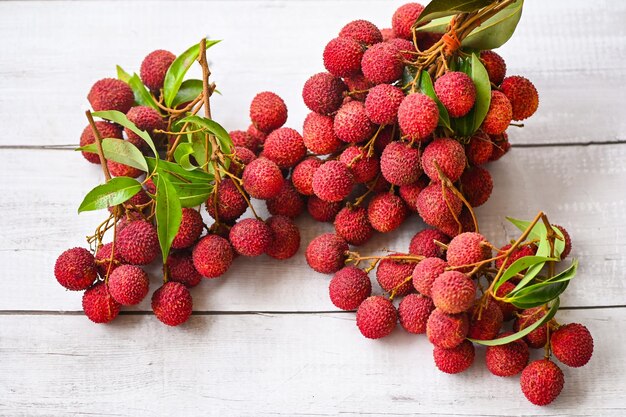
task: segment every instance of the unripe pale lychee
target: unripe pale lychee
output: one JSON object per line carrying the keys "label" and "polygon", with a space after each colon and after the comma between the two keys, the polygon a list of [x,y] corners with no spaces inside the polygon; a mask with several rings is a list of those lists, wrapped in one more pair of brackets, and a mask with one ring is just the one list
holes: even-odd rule
{"label": "unripe pale lychee", "polygon": [[355,20],[345,25],[339,33],[339,37],[345,37],[353,39],[365,45],[372,45],[383,41],[382,35],[379,29],[372,23],[366,20]]}
{"label": "unripe pale lychee", "polygon": [[[486,365],[489,371],[494,375],[504,377],[516,375],[522,371],[527,366],[530,354],[528,347],[522,338],[503,345],[488,346],[486,350]],[[504,332],[497,337],[502,338],[513,334],[512,332]]]}
{"label": "unripe pale lychee", "polygon": [[353,176],[346,164],[339,161],[327,161],[316,170],[314,174],[312,184],[313,190],[316,196],[325,201],[336,202],[343,200],[350,194],[354,185]]}
{"label": "unripe pale lychee", "polygon": [[303,125],[303,142],[307,149],[317,155],[324,155],[333,153],[340,149],[345,143],[336,136],[334,129],[334,121],[333,117],[311,112],[306,118]]}
{"label": "unripe pale lychee", "polygon": [[163,87],[166,74],[171,65],[177,57],[174,54],[165,50],[155,50],[146,56],[142,62],[140,69],[140,77],[142,82],[151,90],[157,92]]}
{"label": "unripe pale lychee", "polygon": [[562,390],[564,383],[564,377],[563,373],[559,367],[548,359],[533,361],[522,372],[520,382],[522,391],[528,400],[535,405],[542,406],[549,404],[556,399]]}
{"label": "unripe pale lychee", "polygon": [[445,250],[434,242],[437,241],[445,245],[447,245],[450,241],[449,237],[437,229],[427,228],[415,234],[410,242],[409,249],[409,253],[426,257],[432,257],[443,258],[445,255]]}
{"label": "unripe pale lychee", "polygon": [[[488,243],[484,236],[478,233],[472,232],[465,232],[453,238],[448,246],[447,255],[448,264],[453,267],[458,267],[466,265],[475,264],[489,258],[492,250],[486,244]],[[458,269],[464,271],[473,270],[474,266]]]}
{"label": "unripe pale lychee", "polygon": [[180,227],[171,245],[172,249],[182,249],[191,247],[198,239],[203,231],[204,225],[202,217],[198,211],[192,208],[182,208],[182,213]]}
{"label": "unripe pale lychee", "polygon": [[592,336],[587,328],[581,324],[576,323],[572,323],[560,327],[552,334],[550,340],[552,352],[557,359],[564,364],[571,367],[581,367],[587,364],[592,357],[594,345]]}
{"label": "unripe pale lychee", "polygon": [[438,166],[442,172],[450,181],[455,182],[461,177],[466,165],[466,158],[464,148],[458,141],[448,138],[439,138],[430,143],[423,151],[421,161],[424,172],[433,182],[441,182],[436,166]]}
{"label": "unripe pale lychee", "polygon": [[442,274],[443,274],[448,266],[447,262],[440,258],[436,257],[427,257],[418,263],[414,268],[412,274],[412,282],[415,289],[420,293],[428,297],[432,297],[432,287],[435,280]]}
{"label": "unripe pale lychee", "polygon": [[189,288],[194,287],[200,283],[202,279],[202,275],[194,268],[192,254],[187,251],[177,251],[169,254],[167,261],[167,266],[169,270],[169,281],[178,282],[183,284]]}
{"label": "unripe pale lychee", "polygon": [[121,305],[112,298],[107,286],[104,282],[99,282],[85,291],[82,298],[82,307],[85,314],[93,323],[107,323],[113,320],[119,313]]}
{"label": "unripe pale lychee", "polygon": [[335,116],[333,126],[335,135],[342,141],[350,143],[357,143],[362,142],[370,138],[375,131],[375,125],[368,119],[365,109],[364,104],[358,101],[349,101],[342,105]]}
{"label": "unripe pale lychee", "polygon": [[394,124],[397,120],[398,109],[405,96],[403,91],[398,87],[388,84],[379,84],[370,89],[365,102],[365,110],[368,117],[373,123],[381,125],[387,125]]}
{"label": "unripe pale lychee", "polygon": [[435,307],[431,299],[419,294],[409,294],[403,298],[399,305],[398,312],[400,324],[407,332],[415,334],[422,334],[426,333],[426,326],[428,318]]}
{"label": "unripe pale lychee", "polygon": [[476,294],[476,285],[473,280],[461,272],[455,271],[446,271],[434,280],[431,290],[431,296],[436,307],[446,313],[451,314],[460,313],[469,310],[473,305]]}
{"label": "unripe pale lychee", "polygon": [[160,252],[160,248],[156,229],[151,223],[142,220],[138,221],[134,221],[129,224],[117,235],[116,244],[121,258],[127,263],[135,265],[147,265],[156,259]]}
{"label": "unripe pale lychee", "polygon": [[231,264],[234,256],[232,247],[229,241],[222,237],[217,235],[210,234],[204,237],[197,243],[193,249],[192,257],[194,266],[201,275],[208,278],[215,278],[221,276],[227,271]]}
{"label": "unripe pale lychee", "polygon": [[465,340],[460,344],[453,348],[447,349],[435,346],[433,350],[433,356],[435,364],[439,370],[445,373],[452,374],[460,373],[468,369],[473,363],[475,355],[475,349],[473,344],[469,340]]}
{"label": "unripe pale lychee", "polygon": [[506,74],[506,64],[503,58],[498,54],[490,50],[485,50],[480,52],[480,58],[488,74],[489,79],[492,84],[499,86],[502,82]]}
{"label": "unripe pale lychee", "polygon": [[346,37],[338,37],[330,41],[325,47],[323,54],[323,59],[326,70],[333,75],[339,77],[345,77],[359,73],[361,69],[361,62],[364,52],[364,48],[357,40]]}
{"label": "unripe pale lychee", "polygon": [[374,84],[392,83],[401,78],[404,66],[401,53],[397,46],[387,42],[384,42],[373,45],[366,50],[361,61],[361,69],[364,76]]}
{"label": "unripe pale lychee", "polygon": [[393,258],[395,256],[405,256],[405,254],[395,253],[384,259],[379,262],[376,272],[376,277],[379,284],[384,291],[391,293],[394,291],[397,296],[403,296],[409,294],[413,288],[410,277],[411,278],[415,263]]}
{"label": "unripe pale lychee", "polygon": [[242,255],[251,257],[260,255],[266,252],[272,240],[272,232],[268,225],[262,221],[257,219],[250,218],[239,221],[231,229],[229,235],[229,239],[236,252]]}
{"label": "unripe pale lychee", "polygon": [[274,162],[281,168],[289,168],[293,167],[305,157],[306,153],[306,148],[302,136],[294,129],[284,127],[275,130],[268,135],[264,147],[262,155]]}
{"label": "unripe pale lychee", "polygon": [[[231,222],[238,219],[246,211],[248,206],[244,197],[230,178],[223,178],[217,186],[217,196],[211,194],[206,203],[206,208],[209,214],[215,219],[226,222]],[[215,207],[217,207],[217,211],[216,213]]]}
{"label": "unripe pale lychee", "polygon": [[330,281],[329,288],[330,299],[335,306],[343,310],[352,310],[357,309],[362,302],[371,295],[372,288],[370,279],[367,274],[363,270],[353,266],[346,266],[337,272]]}
{"label": "unripe pale lychee", "polygon": [[374,230],[369,222],[366,209],[362,207],[345,207],[336,215],[334,222],[335,230],[338,235],[346,240],[349,244],[358,246],[364,244],[372,237]]}
{"label": "unripe pale lychee", "polygon": [[[95,124],[100,135],[101,139],[112,138],[122,139],[123,137],[121,128],[115,124],[102,121],[96,121]],[[89,124],[83,131],[80,137],[80,146],[83,147],[95,143],[95,139],[92,128]],[[85,159],[90,162],[96,164],[100,164],[99,154],[83,151],[82,154]]]}
{"label": "unripe pale lychee", "polygon": [[267,219],[266,223],[271,232],[271,241],[266,251],[267,255],[275,259],[279,259],[281,260],[291,258],[298,252],[300,245],[300,233],[298,228],[293,221],[289,217],[281,215],[277,215]]}
{"label": "unripe pale lychee", "polygon": [[319,222],[333,222],[336,216],[343,206],[343,201],[329,202],[325,201],[314,195],[313,195],[308,198],[307,205],[307,210],[313,219]]}
{"label": "unripe pale lychee", "polygon": [[186,287],[180,283],[171,281],[166,283],[154,292],[152,298],[152,309],[156,317],[163,323],[169,326],[177,326],[187,321],[191,315],[193,303],[191,295]]}
{"label": "unripe pale lychee", "polygon": [[252,122],[258,129],[267,134],[268,133],[283,126],[287,119],[287,108],[283,100],[277,94],[270,92],[261,92],[255,96],[250,105],[250,118]]}
{"label": "unripe pale lychee", "polygon": [[441,348],[450,349],[460,345],[466,338],[469,327],[469,321],[466,313],[454,314],[447,314],[437,308],[431,314],[427,322],[427,335],[430,342],[434,345]]}
{"label": "unripe pale lychee", "polygon": [[396,326],[397,320],[397,312],[390,300],[380,296],[372,296],[363,301],[358,308],[356,316],[356,323],[360,331],[366,338],[375,339],[381,338],[390,334]]}
{"label": "unripe pale lychee", "polygon": [[275,197],[280,191],[283,185],[284,179],[279,167],[275,163],[264,157],[259,157],[246,166],[242,177],[244,189],[254,198],[261,199],[269,199]]}
{"label": "unripe pale lychee", "polygon": [[413,140],[423,141],[429,137],[434,131],[437,126],[439,118],[439,112],[436,102],[429,97],[420,93],[413,93],[405,97],[398,110],[398,123],[402,132],[408,139]]}
{"label": "unripe pale lychee", "polygon": [[505,132],[511,122],[513,115],[512,107],[510,102],[506,95],[499,91],[492,91],[490,105],[487,113],[482,123],[481,128],[484,132],[490,135],[497,135]]}
{"label": "unripe pale lychee", "polygon": [[286,216],[291,218],[295,218],[301,214],[304,211],[305,203],[303,198],[295,189],[290,180],[285,180],[279,194],[270,199],[266,200],[266,205],[269,213],[275,216],[280,215]]}
{"label": "unripe pale lychee", "polygon": [[424,8],[420,3],[408,3],[399,7],[394,13],[392,19],[392,27],[395,38],[396,37],[412,40],[412,26],[418,19]]}
{"label": "unripe pale lychee", "polygon": [[97,278],[97,270],[94,256],[86,249],[77,247],[65,251],[57,258],[54,269],[54,273],[57,280],[63,287],[73,291],[84,290],[90,287]]}
{"label": "unripe pale lychee", "polygon": [[459,71],[451,71],[438,78],[435,82],[434,87],[437,96],[448,112],[451,117],[456,118],[465,116],[473,108],[476,98],[476,89],[472,80],[467,74]]}
{"label": "unripe pale lychee", "polygon": [[327,233],[316,237],[309,243],[305,254],[308,265],[315,271],[326,274],[331,274],[337,272],[344,266],[344,262],[346,258],[346,253],[350,248],[344,239],[332,233]]}
{"label": "unripe pale lychee", "polygon": [[116,301],[122,305],[133,305],[137,304],[143,300],[147,294],[149,289],[149,281],[148,276],[144,270],[137,266],[131,265],[121,265],[114,270],[109,277],[108,282],[109,291],[111,295]]}
{"label": "unripe pale lychee", "polygon": [[470,316],[470,326],[468,336],[470,338],[478,340],[490,340],[495,338],[501,329],[503,322],[503,314],[497,302],[490,298],[486,298],[486,304],[481,307],[481,301],[479,300],[475,303]]}
{"label": "unripe pale lychee", "polygon": [[339,161],[347,165],[353,175],[354,181],[357,183],[365,183],[374,179],[380,171],[380,162],[377,156],[373,155],[370,157],[367,156],[367,150],[354,146],[350,146],[343,151],[339,157]]}
{"label": "unripe pale lychee", "polygon": [[125,113],[131,108],[134,103],[134,94],[130,87],[123,81],[111,78],[106,78],[98,81],[93,85],[87,97],[94,111],[101,111],[116,110]]}
{"label": "unripe pale lychee", "polygon": [[368,219],[373,228],[378,231],[384,233],[392,231],[399,227],[409,214],[407,207],[399,196],[387,192],[383,192],[374,196],[370,201],[368,207]]}
{"label": "unripe pale lychee", "polygon": [[392,142],[387,145],[382,154],[380,162],[382,174],[391,184],[401,186],[415,183],[420,177],[422,173],[420,162],[420,153],[418,149],[412,147],[408,144],[401,142]]}
{"label": "unripe pale lychee", "polygon": [[330,115],[339,109],[343,101],[343,95],[347,88],[346,84],[340,78],[324,72],[316,74],[311,77],[305,82],[302,93],[303,99],[306,106],[314,112],[325,115]]}
{"label": "unripe pale lychee", "polygon": [[493,189],[493,180],[491,174],[484,168],[476,166],[477,167],[470,167],[464,171],[460,179],[460,190],[472,207],[478,207],[484,204],[490,197]]}
{"label": "unripe pale lychee", "polygon": [[512,108],[512,119],[518,121],[523,120],[533,115],[538,108],[539,100],[537,91],[532,82],[525,78],[520,76],[512,76],[504,79],[501,86],[501,89],[504,94],[510,101]]}
{"label": "unripe pale lychee", "polygon": [[[137,128],[148,133],[153,139],[157,138],[159,134],[154,133],[154,130],[164,130],[166,127],[162,116],[154,108],[146,106],[134,106],[125,114],[129,121],[133,122]],[[125,128],[124,131],[128,137],[128,141],[141,150],[147,149],[148,145],[144,139],[128,128]]]}
{"label": "unripe pale lychee", "polygon": [[292,171],[291,178],[294,188],[301,194],[307,196],[315,195],[312,186],[313,177],[315,172],[323,163],[318,157],[308,157],[297,165]]}

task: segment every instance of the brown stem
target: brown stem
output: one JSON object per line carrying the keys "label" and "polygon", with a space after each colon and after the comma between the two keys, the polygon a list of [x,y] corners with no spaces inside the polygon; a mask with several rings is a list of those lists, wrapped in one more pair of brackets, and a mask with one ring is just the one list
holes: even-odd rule
{"label": "brown stem", "polygon": [[108,182],[111,178],[106,159],[105,159],[103,150],[102,145],[102,139],[98,130],[97,129],[95,122],[91,113],[88,109],[86,115],[92,130],[97,148],[98,152],[99,159],[102,166],[103,171],[105,178],[105,182]]}

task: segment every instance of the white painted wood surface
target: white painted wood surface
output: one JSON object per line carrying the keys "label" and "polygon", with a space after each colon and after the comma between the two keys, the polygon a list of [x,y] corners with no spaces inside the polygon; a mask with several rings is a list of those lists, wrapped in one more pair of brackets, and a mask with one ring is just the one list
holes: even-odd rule
{"label": "white painted wood surface", "polygon": [[[493,198],[477,212],[484,232],[492,240],[505,241],[514,235],[502,216],[531,218],[540,208],[571,230],[582,269],[561,303],[573,309],[560,313],[561,321],[585,322],[596,338],[596,352],[589,366],[578,370],[566,369],[566,387],[555,404],[541,409],[528,404],[519,391],[516,380],[491,377],[483,366],[482,351],[470,372],[454,377],[434,371],[428,341],[396,330],[390,338],[377,342],[364,340],[355,328],[353,313],[336,313],[327,296],[328,278],[310,271],[301,256],[281,264],[268,258],[239,260],[223,279],[203,283],[193,293],[197,313],[183,328],[167,329],[150,316],[147,302],[109,326],[95,326],[80,314],[80,295],[64,291],[53,281],[52,266],[61,249],[82,243],[99,218],[98,214],[75,214],[82,195],[100,181],[101,174],[71,150],[85,124],[86,92],[96,79],[114,75],[115,63],[135,72],[145,54],[159,47],[178,52],[205,34],[225,41],[210,51],[214,77],[224,95],[215,100],[215,116],[229,129],[247,127],[247,104],[257,91],[272,90],[284,97],[290,109],[288,125],[299,129],[306,112],[299,93],[307,76],[322,69],[321,52],[324,44],[349,20],[365,17],[385,28],[400,1],[256,1],[152,2],[50,2],[22,1],[0,2],[0,266],[0,416],[139,415],[291,416],[298,415],[625,415],[626,365],[621,335],[626,331],[626,286],[623,272],[626,268],[626,166],[626,111],[622,101],[626,93],[626,3],[619,1],[527,1],[522,21],[514,38],[501,50],[511,73],[530,77],[540,90],[540,110],[522,129],[513,131],[511,141],[519,147],[490,168],[496,182]],[[413,217],[397,232],[376,238],[362,250],[367,253],[383,247],[405,251],[411,236],[423,226]],[[304,243],[332,227],[300,218]]]}

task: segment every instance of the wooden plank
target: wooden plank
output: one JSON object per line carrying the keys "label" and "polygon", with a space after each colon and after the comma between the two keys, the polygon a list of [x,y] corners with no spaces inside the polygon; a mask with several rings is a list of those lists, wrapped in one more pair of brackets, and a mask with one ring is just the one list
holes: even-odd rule
{"label": "wooden plank", "polygon": [[[531,219],[540,210],[544,210],[555,223],[561,223],[570,230],[574,243],[573,255],[581,260],[580,273],[563,297],[563,306],[626,305],[626,287],[622,274],[626,267],[626,226],[623,221],[624,202],[623,185],[626,181],[626,145],[606,145],[601,146],[552,147],[537,149],[518,148],[490,167],[495,179],[493,198],[477,211],[485,235],[492,241],[501,244],[517,236],[503,216]],[[62,289],[54,280],[52,272],[55,259],[66,248],[85,244],[83,239],[101,221],[102,214],[94,213],[75,214],[84,194],[96,184],[101,175],[99,167],[87,164],[79,155],[70,151],[5,150],[0,153],[0,189],[4,191],[0,204],[0,263],[5,267],[0,286],[0,293],[13,295],[0,298],[0,310],[80,310],[80,296]],[[295,258],[282,263],[265,257],[237,259],[230,271],[220,279],[203,282],[193,293],[197,311],[255,311],[306,311],[333,310],[327,295],[328,277],[315,273],[307,267],[303,255],[306,244],[315,236],[332,229],[331,224],[320,224],[303,215],[298,221],[302,231],[303,247]],[[411,237],[424,226],[413,216],[399,231],[378,236],[360,251],[371,254],[384,248],[406,252]],[[158,268],[153,268],[153,289],[159,284]],[[138,309],[151,310],[147,300]],[[256,202],[257,207],[264,208],[264,203]]]}
{"label": "wooden plank", "polygon": [[[425,337],[410,335],[398,328],[388,338],[377,341],[364,339],[356,328],[353,314],[195,316],[181,328],[167,328],[150,316],[121,316],[111,325],[93,325],[81,316],[0,316],[0,415],[16,417],[86,415],[135,416],[139,415],[280,416],[384,415],[389,416],[430,415],[479,416],[531,415],[552,416],[622,416],[624,412],[624,389],[626,385],[626,361],[622,349],[622,336],[626,330],[626,309],[604,309],[560,312],[560,322],[583,322],[596,338],[594,357],[585,368],[574,369],[563,366],[565,385],[561,395],[551,406],[541,408],[530,405],[520,392],[518,377],[501,378],[491,375],[484,365],[484,348],[477,348],[476,363],[465,373],[453,376],[438,372],[432,363],[431,346]],[[543,350],[534,350],[531,358],[540,358]]]}
{"label": "wooden plank", "polygon": [[[388,26],[393,10],[405,1],[364,1],[356,8],[352,1],[323,2],[303,1],[278,2],[266,0],[250,2],[217,1],[179,2],[177,8],[164,8],[160,3],[103,1],[93,2],[0,2],[0,38],[4,39],[0,83],[0,124],[11,127],[11,133],[0,136],[0,145],[74,145],[86,123],[82,112],[89,106],[85,97],[94,80],[115,75],[115,63],[130,71],[137,71],[143,57],[150,51],[161,48],[179,52],[205,34],[225,41],[209,52],[214,77],[223,95],[214,99],[214,116],[230,130],[248,126],[247,106],[255,93],[264,90],[274,90],[285,99],[290,109],[288,125],[299,129],[307,111],[300,98],[301,87],[309,76],[323,69],[321,55],[324,45],[350,19],[367,18],[383,27]],[[607,1],[606,13],[599,13],[593,2],[560,0],[547,2],[526,2],[523,20],[512,40],[502,48],[510,73],[526,75],[536,83],[541,95],[540,110],[523,131],[513,132],[512,142],[527,144],[612,141],[625,140],[626,110],[622,104],[625,88],[624,64],[626,27],[621,23],[626,19],[626,2]],[[35,118],[40,122],[26,122]]]}

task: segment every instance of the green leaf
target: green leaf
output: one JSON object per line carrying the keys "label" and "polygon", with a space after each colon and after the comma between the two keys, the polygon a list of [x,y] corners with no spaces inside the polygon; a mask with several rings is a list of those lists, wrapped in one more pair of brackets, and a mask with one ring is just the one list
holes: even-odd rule
{"label": "green leaf", "polygon": [[164,262],[165,262],[168,256],[171,245],[179,229],[182,217],[182,210],[180,201],[172,184],[162,175],[158,175],[156,185],[157,189],[155,215],[157,226],[157,232]]}
{"label": "green leaf", "polygon": [[[207,162],[207,155],[210,155],[211,151],[211,145],[205,142],[204,135],[199,133],[200,132],[196,132],[187,135],[193,149],[193,155],[200,167],[204,167]],[[207,153],[207,144],[209,148]],[[210,165],[209,168],[213,168]]]}
{"label": "green leaf", "polygon": [[172,184],[176,190],[178,196],[182,207],[196,207],[206,202],[206,201],[213,192],[213,186],[210,184],[185,183],[177,182],[172,182]]}
{"label": "green leaf", "polygon": [[490,340],[479,340],[467,338],[472,342],[486,346],[492,346],[503,345],[514,341],[520,339],[528,334],[545,323],[552,319],[558,310],[560,305],[559,299],[557,298],[552,305],[550,309],[546,315],[542,318],[531,325],[511,335],[501,338]]}
{"label": "green leaf", "polygon": [[[172,185],[175,189],[182,207],[195,207],[205,202],[213,191],[213,187],[212,183],[214,176],[198,169],[187,171],[177,164],[165,161],[159,161],[158,168],[156,168],[156,172],[166,178]],[[156,162],[155,158],[146,158],[150,170],[154,170]]]}
{"label": "green leaf", "polygon": [[123,203],[129,199],[142,189],[141,184],[133,178],[125,177],[114,177],[106,183],[97,186],[86,195],[79,207],[78,213],[102,209]]}
{"label": "green leaf", "polygon": [[112,121],[124,127],[128,128],[142,138],[148,145],[153,152],[158,158],[158,152],[149,134],[145,131],[141,130],[122,113],[118,111],[110,110],[112,111],[105,111],[93,112],[92,115],[106,120]]}
{"label": "green leaf", "polygon": [[153,108],[160,113],[160,109],[157,105],[153,97],[149,91],[146,87],[142,82],[140,78],[137,74],[133,74],[130,78],[128,82],[129,85],[133,91],[135,98],[135,102],[140,105],[149,107]]}
{"label": "green leaf", "polygon": [[440,101],[435,92],[434,88],[430,74],[426,71],[422,71],[420,75],[418,86],[419,91],[433,99],[436,103],[438,107],[439,111],[439,120],[438,124],[445,127],[450,130],[452,130],[450,123],[449,115],[446,108]]}
{"label": "green leaf", "polygon": [[521,18],[523,6],[523,0],[520,0],[510,5],[489,19],[482,23],[482,25],[473,30],[462,42],[462,46],[475,48],[480,50],[495,49],[505,44],[512,36]]}
{"label": "green leaf", "polygon": [[578,265],[578,261],[574,260],[571,266],[564,271],[549,279],[529,286],[516,289],[509,294],[504,301],[512,304],[520,308],[529,308],[544,304],[556,298],[565,291],[570,281],[576,274]]}
{"label": "green leaf", "polygon": [[421,13],[417,22],[421,22],[428,21],[433,19],[465,12],[469,13],[485,7],[494,2],[494,0],[432,0]]}
{"label": "green leaf", "polygon": [[[184,77],[194,61],[198,59],[200,50],[200,46],[199,43],[192,46],[176,58],[167,71],[164,81],[164,96],[165,104],[170,108],[183,82]],[[206,47],[207,49],[221,41],[218,40],[206,40]]]}
{"label": "green leaf", "polygon": [[167,178],[171,181],[177,181],[189,183],[209,184],[214,180],[214,176],[198,169],[191,171],[185,170],[175,163],[159,160],[157,170],[157,160],[154,158],[147,157],[146,160],[150,171],[156,170],[165,173],[169,173],[174,179]]}
{"label": "green leaf", "polygon": [[117,75],[118,79],[128,84],[129,81],[131,77],[130,74],[129,74],[122,69],[119,65],[116,65]]}
{"label": "green leaf", "polygon": [[203,84],[202,80],[193,79],[189,79],[184,81],[181,85],[172,103],[172,108],[175,108],[181,104],[187,103],[192,101],[198,97],[202,93],[203,89]]}
{"label": "green leaf", "polygon": [[178,121],[177,124],[183,124],[187,122],[199,128],[205,129],[217,138],[222,152],[229,153],[232,151],[233,145],[232,141],[227,131],[218,123],[213,120],[203,117],[195,115],[188,116]]}
{"label": "green leaf", "polygon": [[477,131],[485,117],[489,108],[491,97],[491,85],[488,74],[484,66],[476,54],[473,52],[471,58],[465,61],[461,66],[461,70],[467,74],[472,80],[476,88],[476,100],[473,108],[466,116],[452,120],[452,125],[455,131],[462,136],[471,136]]}
{"label": "green leaf", "polygon": [[193,155],[194,151],[192,144],[187,142],[178,144],[174,153],[174,157],[176,161],[184,170],[190,171],[198,168],[192,164],[190,160],[190,156]]}
{"label": "green leaf", "polygon": [[514,276],[522,271],[527,269],[532,266],[539,264],[543,264],[548,261],[556,259],[543,256],[526,256],[519,259],[514,262],[508,267],[495,285],[493,291],[496,292],[501,285],[509,280]]}
{"label": "green leaf", "polygon": [[[105,159],[120,163],[148,172],[148,167],[142,152],[131,143],[123,139],[111,138],[106,138],[101,141]],[[97,144],[93,143],[77,149],[78,150],[98,154]]]}

